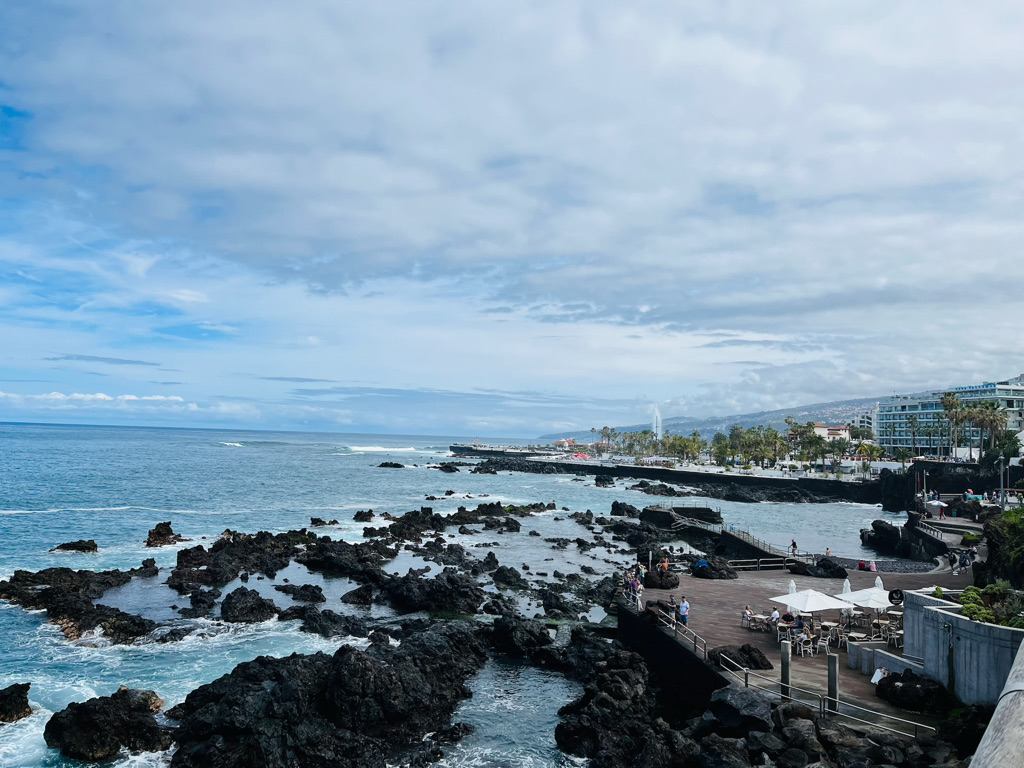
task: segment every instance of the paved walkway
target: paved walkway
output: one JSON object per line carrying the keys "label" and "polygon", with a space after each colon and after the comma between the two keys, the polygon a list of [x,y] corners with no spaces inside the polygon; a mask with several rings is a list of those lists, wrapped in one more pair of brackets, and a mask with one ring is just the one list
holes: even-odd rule
{"label": "paved walkway", "polygon": [[[677,601],[684,593],[691,605],[690,629],[706,639],[709,650],[717,646],[750,644],[760,649],[774,665],[775,669],[758,673],[779,681],[780,646],[774,633],[752,631],[741,626],[740,615],[745,605],[750,604],[755,613],[770,614],[773,604],[768,597],[787,593],[790,580],[794,580],[798,590],[812,588],[832,595],[842,590],[842,580],[796,576],[780,571],[741,572],[738,580],[705,580],[681,575],[681,588],[671,591]],[[839,665],[839,698],[875,711],[934,726],[936,720],[927,716],[902,712],[876,696],[869,677],[847,667],[846,650],[841,650]],[[875,577],[881,575],[885,589],[913,590],[926,587],[961,588],[973,582],[969,573],[953,576],[948,569],[943,572],[909,574],[852,572],[849,576],[853,591],[873,586]],[[827,665],[825,654],[805,657],[793,656],[791,672],[791,685],[827,694]],[[643,600],[668,600],[670,591],[649,589],[643,592]],[[815,614],[825,620],[838,620],[838,611]],[[786,606],[776,603],[783,611]]]}

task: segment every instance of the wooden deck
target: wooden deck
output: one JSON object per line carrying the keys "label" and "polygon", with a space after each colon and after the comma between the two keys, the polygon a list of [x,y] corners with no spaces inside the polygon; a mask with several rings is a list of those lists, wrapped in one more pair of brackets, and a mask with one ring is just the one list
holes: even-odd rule
{"label": "wooden deck", "polygon": [[[717,646],[750,644],[760,649],[774,665],[775,669],[757,673],[778,681],[781,651],[774,632],[752,631],[741,625],[741,612],[748,603],[755,613],[769,615],[774,604],[784,613],[785,605],[768,601],[769,597],[787,593],[790,580],[794,580],[798,590],[812,588],[832,595],[842,590],[842,580],[795,576],[783,571],[741,572],[738,580],[704,580],[682,575],[679,589],[669,591],[646,589],[642,600],[668,600],[670,593],[678,602],[683,594],[691,604],[689,628],[705,639],[709,650]],[[935,726],[936,720],[925,715],[907,713],[876,697],[870,677],[848,667],[845,648],[839,652],[839,699],[877,712]],[[849,577],[853,591],[874,586],[875,576],[881,576],[886,589],[914,590],[934,585],[946,588],[962,588],[973,582],[970,575],[953,576],[948,569],[941,572],[911,574],[851,572]],[[823,654],[803,657],[793,655],[791,667],[791,685],[827,695],[827,661]],[[816,620],[838,621],[839,611],[827,611],[815,614]],[[896,726],[879,718],[878,724]]]}

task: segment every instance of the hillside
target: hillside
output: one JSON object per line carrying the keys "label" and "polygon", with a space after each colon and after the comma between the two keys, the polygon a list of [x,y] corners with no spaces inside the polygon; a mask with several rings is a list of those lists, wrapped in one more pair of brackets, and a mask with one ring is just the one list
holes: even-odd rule
{"label": "hillside", "polygon": [[[792,417],[796,422],[819,421],[831,424],[845,424],[858,415],[872,410],[883,397],[856,399],[806,405],[769,411],[702,418],[688,417],[663,418],[663,428],[666,433],[689,434],[697,429],[705,439],[710,439],[716,431],[727,432],[734,423],[744,427],[769,426],[781,430],[786,427],[785,418]],[[573,438],[582,442],[591,442],[595,436],[588,430],[540,435],[539,440],[548,441],[561,438]],[[651,422],[613,427],[620,432],[637,431],[651,428]],[[599,428],[605,425],[594,425]]]}

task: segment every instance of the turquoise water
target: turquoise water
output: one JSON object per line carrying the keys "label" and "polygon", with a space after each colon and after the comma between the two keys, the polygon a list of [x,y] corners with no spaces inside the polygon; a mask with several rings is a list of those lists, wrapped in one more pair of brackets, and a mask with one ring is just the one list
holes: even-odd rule
{"label": "turquoise water", "polygon": [[[603,489],[559,475],[441,473],[425,465],[445,459],[449,443],[466,438],[26,425],[0,425],[0,579],[20,568],[34,570],[57,565],[96,569],[135,567],[148,556],[164,569],[174,564],[177,547],[145,549],[146,532],[159,521],[171,520],[175,531],[194,540],[181,546],[212,542],[224,529],[281,531],[308,526],[311,515],[340,522],[322,532],[351,540],[361,539],[363,525],[352,521],[354,511],[367,508],[398,514],[425,505],[444,513],[488,499],[512,503],[555,502],[560,510],[523,520],[523,531],[574,538],[583,531],[560,508],[606,514],[615,499],[641,507],[658,500],[624,488]],[[33,682],[29,698],[37,712],[21,722],[0,727],[0,766],[70,766],[42,743],[42,730],[49,715],[71,702],[112,693],[120,684],[154,689],[171,707],[194,688],[257,656],[335,650],[340,642],[299,633],[296,622],[238,627],[200,621],[203,631],[177,644],[103,648],[102,642],[70,644],[42,616],[0,602],[0,688],[15,682]],[[474,697],[461,705],[458,718],[477,725],[478,731],[448,754],[447,765],[503,765],[560,766],[574,763],[554,750],[553,733],[557,709],[580,692],[576,686],[546,672],[492,662],[473,683]],[[712,501],[730,523],[783,546],[794,536],[803,548],[861,558],[858,531],[881,513],[867,505],[740,504]],[[553,550],[538,537],[487,535],[452,539],[471,545],[482,539],[501,543],[494,551],[502,563],[547,571],[569,571],[587,565],[609,572],[624,558],[601,551]],[[165,574],[108,592],[102,602],[160,621],[177,617],[170,606],[185,602],[162,584]],[[326,579],[294,564],[275,579],[322,585],[333,611],[359,610],[336,602],[352,585],[343,579]],[[99,554],[49,553],[58,543],[81,538],[95,538]],[[252,579],[248,584],[284,608],[292,603],[269,582]],[[164,754],[119,759],[116,765],[160,765]],[[390,568],[402,572],[421,563],[404,554]],[[442,496],[447,489],[456,493],[443,501],[425,502],[424,495]],[[378,469],[381,461],[403,462],[405,469]],[[387,616],[388,609],[375,606],[372,615]],[[531,616],[537,606],[522,605]]]}

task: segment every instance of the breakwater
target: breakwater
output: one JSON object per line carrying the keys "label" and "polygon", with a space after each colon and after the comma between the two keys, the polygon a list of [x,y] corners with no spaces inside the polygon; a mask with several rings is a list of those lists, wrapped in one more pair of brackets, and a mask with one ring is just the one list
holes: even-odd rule
{"label": "breakwater", "polygon": [[878,505],[882,500],[882,489],[879,481],[859,482],[847,482],[814,478],[781,478],[740,474],[732,472],[720,474],[641,465],[606,464],[578,461],[551,461],[507,457],[489,458],[480,464],[476,471],[514,471],[541,474],[566,474],[604,476],[654,481],[693,488],[698,494],[706,497],[741,502],[761,502],[820,503],[849,502]]}

